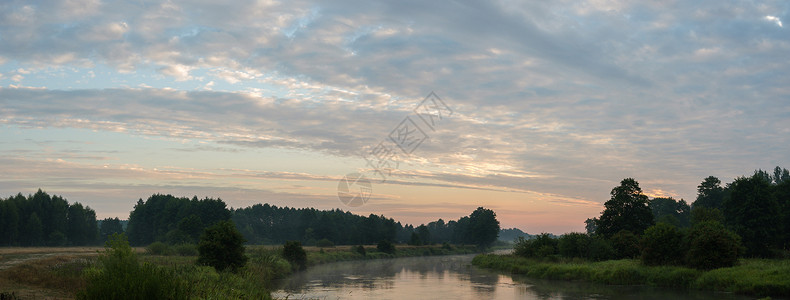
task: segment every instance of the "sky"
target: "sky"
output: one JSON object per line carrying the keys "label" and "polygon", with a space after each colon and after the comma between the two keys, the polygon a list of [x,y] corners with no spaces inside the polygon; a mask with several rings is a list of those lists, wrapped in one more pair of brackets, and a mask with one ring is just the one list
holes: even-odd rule
{"label": "sky", "polygon": [[[599,216],[612,188],[625,178],[634,177],[649,197],[668,196],[692,202],[702,179],[713,174],[726,183],[756,170],[790,166],[790,33],[783,23],[790,20],[790,4],[786,1],[492,1],[191,1],[11,0],[0,3],[0,196],[34,193],[38,189],[93,207],[99,217],[127,218],[135,202],[155,193],[220,198],[235,209],[261,203],[293,207],[338,208],[362,215],[381,214],[409,224],[458,219],[480,206],[495,210],[503,228],[517,227],[529,233],[584,231],[584,219]],[[342,178],[351,173],[363,174],[371,183],[372,192],[362,206],[346,206],[337,195]],[[396,153],[378,173],[365,158],[383,153]]]}

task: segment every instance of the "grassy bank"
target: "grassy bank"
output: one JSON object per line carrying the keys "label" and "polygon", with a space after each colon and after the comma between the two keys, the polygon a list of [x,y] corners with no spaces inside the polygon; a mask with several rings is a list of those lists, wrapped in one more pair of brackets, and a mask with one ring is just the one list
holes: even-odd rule
{"label": "grassy bank", "polygon": [[482,254],[475,257],[472,262],[476,266],[529,276],[534,278],[560,280],[580,280],[603,284],[624,285],[650,285],[654,286],[730,292],[762,296],[790,296],[790,260],[746,259],[742,259],[737,266],[706,271],[677,266],[645,266],[637,260],[614,260],[598,262],[590,262],[582,260],[565,260],[551,261],[531,259],[509,255]]}
{"label": "grassy bank", "polygon": [[[247,246],[247,256],[250,258],[245,268],[236,273],[218,272],[210,267],[196,265],[197,256],[192,255],[180,256],[174,251],[163,251],[170,255],[153,255],[140,248],[131,250],[136,253],[139,277],[160,278],[149,282],[153,289],[180,290],[171,298],[196,298],[200,299],[217,298],[226,299],[245,298],[268,299],[272,280],[290,275],[294,268],[281,255],[281,246]],[[60,252],[43,254],[47,251],[36,251],[36,248],[25,248],[11,249],[5,248],[0,257],[0,266],[5,264],[5,268],[0,268],[0,292],[8,295],[12,293],[20,299],[34,299],[45,298],[72,299],[88,285],[88,274],[96,274],[98,266],[97,250],[104,248],[92,248],[89,252],[66,248]],[[349,246],[340,246],[327,248],[305,247],[307,254],[307,266],[342,261],[438,255],[469,254],[478,251],[472,246],[418,246],[398,245],[395,252],[390,254],[377,251],[374,245],[365,246],[365,255],[356,252]],[[107,281],[107,289],[110,290],[118,283]]]}

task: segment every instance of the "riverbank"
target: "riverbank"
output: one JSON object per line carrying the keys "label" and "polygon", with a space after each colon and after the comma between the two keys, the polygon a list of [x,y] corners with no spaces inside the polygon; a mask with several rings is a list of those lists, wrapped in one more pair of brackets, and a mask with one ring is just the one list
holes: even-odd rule
{"label": "riverbank", "polygon": [[[41,298],[74,299],[77,292],[85,288],[87,282],[83,271],[96,266],[97,250],[105,248],[65,248],[52,252],[43,248],[5,248],[0,257],[0,265],[5,266],[0,271],[0,293],[7,297],[12,294],[19,299],[37,299]],[[290,275],[294,269],[289,262],[282,257],[281,246],[247,246],[247,255],[250,259],[246,267],[238,273],[216,272],[213,268],[194,266],[198,256],[158,255],[147,254],[142,248],[135,249],[138,254],[140,264],[148,264],[160,267],[160,271],[170,274],[193,286],[199,286],[191,291],[192,294],[211,295],[221,295],[226,299],[232,299],[234,294],[242,299],[245,294],[254,295],[268,294],[272,280]],[[365,255],[355,251],[349,246],[341,246],[325,248],[305,247],[308,267],[337,261],[366,260],[401,257],[466,254],[477,253],[475,246],[420,246],[398,245],[394,253],[385,253],[377,251],[375,245],[367,245]],[[233,291],[237,294],[225,293]]]}
{"label": "riverbank", "polygon": [[528,276],[533,278],[559,280],[578,280],[611,285],[647,285],[676,288],[729,292],[761,296],[790,297],[790,260],[754,259],[741,259],[737,266],[706,271],[677,266],[646,266],[632,259],[591,262],[577,259],[552,261],[525,258],[512,255],[481,254],[476,256],[471,263],[475,266]]}

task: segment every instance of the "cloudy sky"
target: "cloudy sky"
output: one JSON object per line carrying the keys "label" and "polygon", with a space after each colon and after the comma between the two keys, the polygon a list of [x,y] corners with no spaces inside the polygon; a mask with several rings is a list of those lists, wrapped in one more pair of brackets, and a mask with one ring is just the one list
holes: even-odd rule
{"label": "cloudy sky", "polygon": [[[29,194],[39,188],[94,207],[99,217],[127,217],[135,201],[155,193],[221,198],[234,208],[263,202],[292,207],[340,208],[360,214],[379,213],[412,224],[467,215],[479,205],[496,210],[503,227],[518,227],[530,233],[581,231],[585,219],[599,214],[613,187],[628,176],[638,180],[646,194],[695,200],[697,186],[705,176],[715,175],[726,182],[759,168],[790,165],[790,26],[790,6],[787,1],[667,1],[639,3],[632,1],[229,1],[189,1],[9,0],[0,6],[0,195]],[[347,173],[372,174],[362,155],[390,137],[407,117],[423,128],[425,140],[408,155],[400,155],[385,182],[373,181],[373,193],[365,206],[348,208],[338,198],[338,181]],[[449,109],[427,130],[414,110],[433,91]]]}

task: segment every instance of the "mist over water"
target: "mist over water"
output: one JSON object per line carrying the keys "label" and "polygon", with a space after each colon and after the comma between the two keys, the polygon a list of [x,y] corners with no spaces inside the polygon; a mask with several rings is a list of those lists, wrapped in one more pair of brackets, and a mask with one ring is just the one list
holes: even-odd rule
{"label": "mist over water", "polygon": [[452,256],[419,257],[333,263],[315,266],[279,281],[273,294],[274,298],[303,299],[636,299],[751,299],[746,297],[724,293],[700,292],[691,292],[643,286],[610,286],[578,282],[536,280],[518,276],[507,275],[475,267],[470,264],[474,255],[456,255]]}

